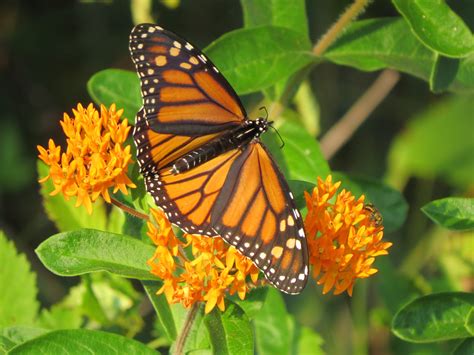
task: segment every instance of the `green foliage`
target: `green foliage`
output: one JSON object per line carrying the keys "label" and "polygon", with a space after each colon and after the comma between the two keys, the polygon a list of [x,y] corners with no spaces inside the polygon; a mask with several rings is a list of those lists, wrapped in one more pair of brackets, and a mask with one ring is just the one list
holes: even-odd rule
{"label": "green foliage", "polygon": [[[407,202],[402,194],[407,181],[414,177],[430,180],[441,178],[460,195],[472,185],[474,140],[472,96],[458,95],[474,93],[474,39],[467,25],[443,0],[392,0],[393,6],[402,16],[390,18],[371,18],[350,23],[320,56],[314,54],[304,0],[241,0],[244,27],[221,35],[204,50],[239,94],[258,94],[244,98],[252,104],[262,97],[272,119],[272,107],[282,108],[273,124],[285,144],[271,129],[262,139],[288,181],[298,207],[305,213],[304,192],[313,190],[318,177],[325,178],[330,174],[357,197],[363,194],[383,214],[386,237],[394,243],[394,256],[376,263],[379,271],[370,304],[363,305],[363,294],[349,303],[352,312],[342,312],[320,295],[309,296],[328,307],[329,323],[322,311],[309,314],[305,307],[293,303],[305,325],[300,324],[288,311],[281,293],[271,287],[259,287],[247,293],[244,301],[235,296],[226,298],[226,311],[215,308],[207,315],[200,304],[191,323],[188,310],[180,304],[170,305],[163,294],[157,294],[163,283],[151,274],[147,262],[156,251],[146,235],[146,222],[100,202],[95,202],[92,216],[83,208],[75,208],[75,198],[67,201],[61,195],[51,196],[53,186],[51,181],[41,185],[41,194],[47,215],[61,233],[49,237],[35,251],[46,269],[60,276],[81,276],[80,280],[61,301],[39,311],[35,277],[23,255],[18,255],[13,246],[0,234],[0,287],[0,352],[19,353],[155,353],[153,349],[174,353],[184,329],[189,329],[182,351],[187,354],[269,354],[331,354],[331,345],[314,331],[315,325],[341,323],[346,330],[351,320],[363,346],[371,330],[388,329],[392,317],[392,333],[404,341],[391,337],[395,352],[417,353],[437,349],[410,343],[431,343],[454,339],[457,343],[441,343],[456,354],[473,353],[473,295],[460,292],[430,294],[434,290],[460,291],[474,268],[469,250],[473,235],[457,235],[458,248],[447,248],[447,231],[439,227],[429,238],[420,233],[419,240],[403,240],[404,234],[417,235],[423,228],[411,222]],[[425,81],[433,93],[448,91],[452,93],[413,117],[390,145],[386,182],[370,177],[332,171],[315,136],[319,133],[320,107],[309,78],[314,68],[323,62],[371,72],[390,68]],[[139,81],[135,72],[106,68],[92,76],[87,84],[88,93],[96,103],[109,106],[114,102],[131,124],[142,103]],[[474,225],[474,199],[446,198],[425,205],[421,210],[434,222],[453,231],[471,231]],[[145,191],[142,178],[135,163],[129,174],[138,187],[130,195],[116,194],[115,198],[130,208],[146,214],[154,204]],[[18,143],[5,133],[3,147],[13,147],[12,153],[3,149],[7,162],[25,174]],[[132,4],[134,18],[151,19],[151,2],[140,4]],[[0,179],[22,187],[23,180],[10,181],[10,171],[3,170]],[[440,275],[430,279],[425,273],[426,259],[432,259],[427,275],[435,268]],[[125,278],[140,280],[145,292],[140,292]],[[38,178],[49,174],[45,164],[38,163]],[[348,314],[362,314],[367,319],[349,318]],[[131,339],[137,334],[148,346]],[[420,199],[415,207],[421,206],[431,199]],[[363,354],[368,349],[358,348],[353,352]],[[433,256],[434,243],[441,251]]]}
{"label": "green foliage", "polygon": [[474,336],[474,320],[473,316],[474,302],[474,295],[469,293],[454,292],[452,293],[442,293],[425,296],[417,299],[411,302],[401,309],[395,316],[392,323],[392,331],[399,337],[407,341],[416,342],[431,342],[443,340],[465,338]]}
{"label": "green foliage", "polygon": [[[414,36],[404,19],[394,18],[384,18],[382,19],[371,19],[354,22],[323,56],[327,60],[338,64],[350,66],[365,71],[373,71],[387,68],[391,68],[415,76],[429,82],[435,59],[435,53],[429,49]],[[474,53],[471,53],[460,61],[456,76],[452,79],[447,87],[450,91],[474,93],[474,73],[473,68]]]}
{"label": "green foliage", "polygon": [[443,198],[445,199],[435,200],[422,207],[422,211],[431,219],[436,223],[446,228],[454,230],[470,230],[474,229],[474,199],[470,198]]}
{"label": "green foliage", "polygon": [[105,353],[149,354],[156,354],[156,352],[139,342],[119,335],[106,332],[81,329],[63,330],[52,331],[24,342],[13,348],[9,352],[9,354],[32,354],[45,353],[68,354],[83,354],[84,352]]}
{"label": "green foliage", "polygon": [[154,252],[153,247],[129,236],[88,229],[83,229],[75,231],[60,233],[50,237],[35,250],[41,261],[50,271],[63,276],[74,276],[97,271],[107,271],[116,275],[144,280],[157,280],[150,272],[146,262]]}
{"label": "green foliage", "polygon": [[36,281],[36,275],[30,269],[30,265],[24,254],[19,254],[12,242],[8,240],[4,233],[0,230],[0,258],[1,262],[0,273],[0,289],[2,290],[0,294],[0,328],[9,326],[31,324],[37,315],[39,304],[36,299],[37,290]]}
{"label": "green foliage", "polygon": [[256,92],[271,86],[306,66],[314,60],[310,50],[311,46],[309,41],[302,38],[298,32],[282,27],[268,25],[247,29],[239,29],[225,34],[208,46],[205,51],[230,83],[237,93],[242,94]]}

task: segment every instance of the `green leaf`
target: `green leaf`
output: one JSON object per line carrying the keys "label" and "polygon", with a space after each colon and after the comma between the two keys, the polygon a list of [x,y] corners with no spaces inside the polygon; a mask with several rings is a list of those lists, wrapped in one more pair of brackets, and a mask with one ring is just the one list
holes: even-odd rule
{"label": "green leaf", "polygon": [[9,241],[4,233],[0,230],[0,258],[1,262],[0,273],[0,328],[19,324],[24,325],[31,325],[37,315],[39,304],[36,298],[37,294],[36,276],[30,269],[30,265],[25,255],[21,254],[17,252],[13,242]]}
{"label": "green leaf", "polygon": [[97,271],[106,271],[124,277],[146,280],[156,280],[156,277],[151,274],[146,262],[154,254],[154,247],[131,237],[122,235],[87,229],[56,234],[45,241],[35,251],[44,265],[51,271],[58,275],[65,276],[74,276]]}
{"label": "green leaf", "polygon": [[292,30],[307,38],[308,36],[308,25],[304,0],[294,0],[290,1],[284,0],[241,0],[242,10],[243,8],[244,26],[246,28],[250,28],[265,25],[270,25],[284,27]]}
{"label": "green leaf", "polygon": [[215,308],[208,314],[204,318],[204,322],[208,330],[212,348],[214,354],[254,354],[253,336],[250,322],[244,311],[237,305],[230,301],[226,301],[226,310],[221,315],[221,311]]}
{"label": "green leaf", "polygon": [[347,175],[336,171],[333,175],[333,180],[342,182],[342,187],[352,192],[357,198],[363,194],[367,197],[366,202],[372,202],[382,215],[384,228],[386,232],[391,232],[400,228],[405,221],[408,210],[408,205],[403,196],[400,192],[376,180],[366,178]]}
{"label": "green leaf", "polygon": [[472,173],[474,169],[474,130],[470,128],[474,125],[472,97],[451,97],[440,101],[415,117],[411,119],[403,131],[393,142],[389,155],[389,178],[393,185],[400,186],[404,184],[396,183],[395,179],[406,180],[412,175],[423,178],[431,178],[435,176],[443,177],[448,181],[463,187],[472,183]]}
{"label": "green leaf", "polygon": [[449,86],[453,83],[459,70],[460,60],[456,58],[448,58],[437,54],[435,63],[434,63],[430,77],[430,90],[436,93],[440,93],[447,90]]}
{"label": "green leaf", "polygon": [[[288,180],[300,180],[315,183],[318,176],[325,178],[330,172],[328,164],[321,152],[319,144],[299,123],[288,120],[281,120],[274,124],[274,126],[282,137],[285,145],[281,149],[278,142],[273,133],[263,136],[263,140],[268,146]],[[284,115],[289,115],[289,113],[284,113]]]}
{"label": "green leaf", "polygon": [[474,198],[454,198],[445,198],[433,201],[422,207],[422,211],[432,220],[436,223],[446,228],[454,230],[470,230],[474,229]]}
{"label": "green leaf", "polygon": [[230,83],[237,93],[242,94],[256,92],[268,87],[289,76],[310,63],[315,59],[311,52],[311,43],[297,32],[285,28],[273,26],[262,26],[249,29],[239,29],[225,34],[208,46],[205,51]]}
{"label": "green leaf", "polygon": [[[93,212],[89,215],[84,206],[75,207],[75,199],[65,200],[64,196],[60,194],[53,196],[49,195],[54,189],[52,181],[49,180],[41,184],[40,192],[43,198],[44,207],[48,216],[55,224],[59,231],[67,231],[82,228],[105,229],[106,223],[106,212],[104,204],[100,199],[95,202],[93,206]],[[38,167],[38,175],[41,179],[49,174],[49,169],[47,165],[38,160],[37,169]]]}
{"label": "green leaf", "polygon": [[311,193],[314,188],[316,184],[305,181],[295,180],[289,180],[288,182],[291,190],[294,196],[294,198],[297,207],[300,211],[303,216],[305,216],[307,211],[306,205],[306,201],[304,195],[304,191]]}
{"label": "green leaf", "polygon": [[465,339],[461,344],[458,345],[453,353],[453,355],[472,355],[474,352],[474,337],[473,337]]}
{"label": "green leaf", "polygon": [[133,126],[135,116],[142,105],[142,101],[138,76],[134,72],[116,69],[106,69],[95,74],[88,80],[87,87],[89,94],[97,104],[102,104],[108,107],[115,102],[117,109],[124,109],[124,113],[122,117],[127,119]]}
{"label": "green leaf", "polygon": [[142,283],[148,297],[154,308],[156,313],[162,329],[166,332],[166,337],[170,340],[174,341],[177,336],[177,332],[176,327],[171,309],[166,298],[164,294],[157,295],[157,292],[162,285],[155,282],[151,282],[143,281]]}
{"label": "green leaf", "polygon": [[48,330],[40,328],[35,327],[23,326],[14,326],[11,327],[0,329],[0,354],[2,349],[3,350],[7,351],[15,346],[37,337],[42,335],[48,332]]}
{"label": "green leaf", "polygon": [[431,342],[470,337],[474,336],[474,294],[458,292],[447,292],[421,297],[411,302],[401,309],[395,316],[392,323],[392,330],[394,334],[404,340],[412,342]]}
{"label": "green leaf", "polygon": [[[429,81],[436,57],[435,53],[424,46],[411,32],[406,22],[400,18],[382,18],[357,21],[350,25],[341,37],[324,53],[323,57],[332,62],[353,67],[365,71],[374,71],[387,68],[391,68],[417,77]],[[474,52],[460,61],[456,77],[448,87],[450,91],[469,92],[474,92]]]}
{"label": "green leaf", "polygon": [[156,354],[156,352],[139,342],[119,335],[105,332],[81,329],[73,330],[59,330],[50,332],[19,345],[12,349],[8,354],[51,354],[62,355],[91,353],[100,354],[108,354],[112,353],[123,354]]}
{"label": "green leaf", "polygon": [[434,51],[450,57],[464,57],[474,50],[474,38],[469,28],[457,14],[451,10],[444,0],[392,0],[398,10],[405,18],[413,32],[421,42]]}
{"label": "green leaf", "polygon": [[292,346],[291,341],[292,326],[281,294],[275,288],[269,288],[264,306],[254,319],[255,337],[256,347],[258,354],[262,355],[283,354],[290,354]]}

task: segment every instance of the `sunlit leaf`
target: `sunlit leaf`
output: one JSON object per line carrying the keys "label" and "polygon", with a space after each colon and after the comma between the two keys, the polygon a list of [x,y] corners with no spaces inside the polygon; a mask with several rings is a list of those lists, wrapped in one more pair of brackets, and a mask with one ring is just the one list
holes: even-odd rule
{"label": "sunlit leaf", "polygon": [[23,343],[10,350],[9,354],[40,354],[82,354],[86,352],[100,354],[108,354],[112,353],[123,354],[157,354],[152,349],[137,341],[120,335],[99,331],[79,329],[73,330],[59,330],[50,332]]}
{"label": "sunlit leaf", "polygon": [[73,276],[96,271],[107,271],[120,276],[145,280],[153,280],[157,279],[150,272],[146,262],[154,253],[154,247],[131,237],[127,236],[88,229],[82,229],[74,231],[56,234],[45,241],[35,250],[40,259],[49,270],[61,276]]}
{"label": "sunlit leaf", "polygon": [[4,233],[0,230],[0,259],[1,263],[0,272],[0,328],[15,325],[32,325],[38,311],[39,304],[36,298],[37,294],[36,276],[30,269],[30,265],[24,254],[19,254],[12,242],[8,240]]}
{"label": "sunlit leaf", "polygon": [[446,228],[456,230],[469,230],[474,229],[474,198],[455,198],[451,197],[433,201],[422,207],[422,211],[431,219],[436,223]]}
{"label": "sunlit leaf", "polygon": [[392,0],[399,12],[404,16],[413,32],[421,42],[433,50],[447,56],[454,57],[463,57],[474,50],[474,38],[469,28],[459,16],[448,6],[444,0]]}
{"label": "sunlit leaf", "polygon": [[421,297],[411,302],[401,309],[395,316],[392,323],[392,331],[399,337],[407,341],[416,342],[431,342],[470,337],[474,336],[474,295],[470,293],[454,292],[447,292]]}
{"label": "sunlit leaf", "polygon": [[225,34],[208,46],[205,51],[237,92],[241,94],[256,92],[268,87],[289,76],[305,66],[315,59],[311,52],[311,43],[297,32],[286,28],[273,26],[262,26],[248,29],[239,29]]}

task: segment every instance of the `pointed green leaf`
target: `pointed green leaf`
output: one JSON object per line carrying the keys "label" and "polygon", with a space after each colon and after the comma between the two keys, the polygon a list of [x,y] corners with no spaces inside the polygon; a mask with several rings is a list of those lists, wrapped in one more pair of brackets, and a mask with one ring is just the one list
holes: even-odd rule
{"label": "pointed green leaf", "polygon": [[146,280],[157,280],[150,272],[146,261],[154,254],[154,247],[128,236],[87,229],[56,234],[45,241],[35,250],[42,262],[50,271],[62,276],[74,276],[97,271],[106,271],[124,277]]}
{"label": "pointed green leaf", "polygon": [[310,63],[315,59],[311,52],[311,43],[297,32],[285,28],[273,26],[263,26],[247,29],[239,29],[225,34],[208,46],[205,51],[230,83],[237,93],[242,94],[256,92],[268,87],[289,76]]}
{"label": "pointed green leaf", "polygon": [[[343,65],[347,65],[365,71],[374,71],[387,68],[391,68],[411,75],[429,81],[436,56],[434,52],[423,45],[412,33],[406,22],[400,18],[382,18],[357,21],[350,25],[341,37],[324,53],[323,57],[332,62]],[[459,92],[474,92],[474,52],[460,60],[456,76],[447,89]]]}
{"label": "pointed green leaf", "polygon": [[24,325],[31,325],[37,315],[39,304],[36,299],[37,293],[36,276],[30,269],[30,265],[24,254],[19,254],[16,249],[13,243],[7,239],[4,233],[0,230],[0,258],[1,262],[0,273],[0,328],[19,324]]}
{"label": "pointed green leaf", "polygon": [[293,353],[300,354],[306,354],[321,355],[325,354],[322,348],[323,341],[322,337],[311,329],[307,327],[299,326],[297,325],[295,332],[294,341],[295,343],[293,348],[297,350]]}
{"label": "pointed green leaf", "polygon": [[127,119],[130,124],[134,124],[135,116],[142,105],[142,101],[138,76],[134,72],[116,69],[106,69],[95,74],[88,80],[87,87],[89,94],[97,104],[102,104],[108,107],[115,102],[117,109],[124,109],[124,113],[121,117]]}
{"label": "pointed green leaf", "polygon": [[[199,306],[190,330],[189,331],[183,351],[186,354],[192,352],[206,350],[211,348],[211,345],[208,332],[204,323],[204,316],[203,307]],[[179,335],[182,331],[187,317],[190,310],[185,308],[180,304],[174,304],[170,306],[178,333]],[[175,342],[171,348],[169,353],[174,353]]]}
{"label": "pointed green leaf", "polygon": [[474,229],[474,198],[457,198],[451,197],[433,201],[422,207],[422,211],[432,220],[436,223],[446,228],[456,230],[470,230]]}
{"label": "pointed green leaf", "polygon": [[99,331],[80,329],[74,330],[59,330],[50,332],[23,343],[10,350],[9,354],[48,354],[63,355],[91,353],[98,354],[109,354],[113,353],[120,354],[158,354],[140,342],[116,334]]}
{"label": "pointed green leaf", "polygon": [[392,331],[399,337],[404,340],[412,342],[431,342],[470,337],[474,336],[474,294],[458,292],[447,292],[421,297],[411,302],[401,309],[395,316],[392,322]]}
{"label": "pointed green leaf", "polygon": [[237,296],[231,298],[236,304],[242,308],[249,319],[253,319],[257,315],[264,304],[268,290],[268,287],[259,287],[251,290],[246,296],[244,300],[240,300]]}
{"label": "pointed green leaf", "polygon": [[459,16],[453,11],[449,7],[444,0],[392,0],[398,10],[405,18],[413,32],[421,42],[434,51],[450,57],[463,57],[474,51],[474,38],[469,28]]}

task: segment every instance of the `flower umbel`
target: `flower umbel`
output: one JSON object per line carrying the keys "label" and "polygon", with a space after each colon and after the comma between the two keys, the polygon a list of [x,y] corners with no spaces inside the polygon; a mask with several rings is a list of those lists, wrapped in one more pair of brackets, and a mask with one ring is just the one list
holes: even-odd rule
{"label": "flower umbel", "polygon": [[148,262],[151,268],[151,273],[163,279],[163,287],[157,292],[164,294],[170,304],[179,303],[188,308],[196,302],[206,302],[205,313],[209,313],[216,306],[221,310],[225,310],[224,297],[226,293],[231,295],[237,293],[240,299],[244,299],[250,288],[256,285],[259,271],[251,261],[239,253],[233,246],[229,246],[219,237],[212,238],[198,235],[184,234],[182,239],[175,235],[163,211],[151,209],[152,220],[148,222],[148,235],[157,247],[154,255]]}
{"label": "flower umbel", "polygon": [[310,263],[313,267],[312,274],[318,284],[323,285],[323,293],[327,293],[334,287],[334,294],[339,294],[345,291],[351,296],[356,278],[366,278],[378,272],[372,266],[376,256],[388,254],[387,249],[393,244],[389,242],[382,242],[383,232],[380,216],[374,216],[374,209],[372,205],[368,209],[364,203],[365,196],[356,199],[350,191],[343,190],[336,195],[340,182],[332,183],[332,177],[328,176],[325,181],[318,178],[317,186],[313,190],[312,194],[304,193],[308,210],[305,220],[305,226],[310,258]]}
{"label": "flower umbel", "polygon": [[88,212],[92,213],[92,203],[102,196],[107,202],[111,202],[108,189],[113,187],[113,194],[119,190],[124,194],[128,194],[127,187],[136,187],[126,174],[131,160],[130,145],[122,147],[130,130],[127,120],[121,120],[122,110],[116,110],[115,104],[111,105],[109,109],[102,105],[99,112],[90,104],[85,108],[79,103],[76,109],[72,109],[74,118],[65,113],[61,122],[60,122],[67,139],[67,147],[65,152],[61,153],[61,147],[56,145],[52,139],[49,140],[47,149],[37,145],[39,153],[39,158],[50,167],[49,175],[39,180],[42,184],[50,178],[55,186],[50,195],[62,193],[66,199],[76,196],[76,206],[84,205]]}

